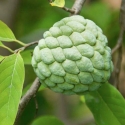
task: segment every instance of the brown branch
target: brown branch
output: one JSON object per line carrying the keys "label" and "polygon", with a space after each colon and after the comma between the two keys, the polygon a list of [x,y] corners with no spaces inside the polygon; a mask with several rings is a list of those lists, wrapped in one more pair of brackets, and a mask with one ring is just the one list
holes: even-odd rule
{"label": "brown branch", "polygon": [[[117,43],[115,47],[113,48],[111,53],[112,55],[121,47],[121,43]],[[118,41],[120,41],[119,39]]]}
{"label": "brown branch", "polygon": [[[79,14],[82,8],[84,3],[85,3],[86,0],[75,0],[75,2],[73,6],[72,5],[72,9],[65,7],[63,7],[61,8],[67,12],[70,12],[72,14],[70,15],[75,15]],[[52,0],[48,0],[50,4],[52,1]]]}
{"label": "brown branch", "polygon": [[[75,11],[66,7],[62,7],[62,9],[66,11],[71,13],[71,14],[75,12]],[[48,0],[50,4],[51,3],[54,2],[52,0]]]}
{"label": "brown branch", "polygon": [[72,8],[72,10],[76,11],[72,14],[75,15],[76,15],[80,13],[82,9],[83,5],[84,4],[86,0],[75,0],[75,2]]}
{"label": "brown branch", "polygon": [[124,31],[125,29],[125,0],[122,0],[120,11],[120,24],[121,30],[120,28],[120,33],[118,41],[116,45],[112,50],[112,55],[119,49],[122,44]]}
{"label": "brown branch", "polygon": [[15,123],[14,125],[18,125],[18,122],[19,118],[23,112],[25,108],[31,99],[31,97],[32,99],[38,90],[41,84],[40,83],[37,77],[33,83],[30,88],[22,98],[20,102],[17,114],[16,118]]}
{"label": "brown branch", "polygon": [[123,26],[122,28],[121,26],[119,37],[116,45],[112,50],[112,55],[118,50],[119,50],[122,45],[123,38],[124,32]]}
{"label": "brown branch", "polygon": [[22,51],[29,47],[33,45],[38,44],[38,41],[33,41],[35,42],[32,42],[28,44],[26,44],[26,46],[20,48],[15,50],[15,52]]}
{"label": "brown branch", "polygon": [[66,7],[61,8],[66,11],[71,13],[71,14],[75,13],[75,11]]}
{"label": "brown branch", "polygon": [[86,0],[75,0],[75,2],[72,7],[72,9],[66,8],[68,7],[63,7],[62,9],[66,11],[71,13],[71,15],[75,15],[79,14],[82,9],[83,5],[84,4]]}
{"label": "brown branch", "polygon": [[119,81],[120,71],[122,59],[122,47],[123,39],[125,28],[125,0],[122,0],[120,12],[120,32],[118,40],[116,45],[112,50],[112,56],[116,51],[117,53],[117,57],[116,64],[114,70],[114,74],[113,72],[114,76],[114,84],[118,89]]}
{"label": "brown branch", "polygon": [[118,89],[119,81],[120,71],[121,67],[122,57],[122,46],[123,38],[123,34],[124,32],[122,27],[120,33],[118,41],[116,48],[118,45],[119,49],[118,47],[117,52],[118,52],[117,57],[116,64],[114,70],[114,87],[115,85]]}

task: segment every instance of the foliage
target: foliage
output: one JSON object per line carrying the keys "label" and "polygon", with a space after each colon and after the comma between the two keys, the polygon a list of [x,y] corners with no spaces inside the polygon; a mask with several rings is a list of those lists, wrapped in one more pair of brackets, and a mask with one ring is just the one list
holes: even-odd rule
{"label": "foliage", "polygon": [[125,118],[124,120],[125,114],[125,101],[124,99],[118,91],[118,90],[113,87],[108,83],[107,83],[102,86],[101,87],[97,92],[92,92],[85,95],[87,105],[88,105],[91,111],[92,111],[96,121],[98,125],[111,125],[109,124],[118,125],[124,125],[125,123]]}
{"label": "foliage", "polygon": [[15,41],[16,39],[14,35],[10,29],[9,30],[8,26],[1,21],[0,22],[0,27],[1,25],[0,32],[0,40],[2,41],[6,41],[10,42],[11,41]]}
{"label": "foliage", "polygon": [[62,7],[64,7],[65,3],[65,0],[55,0],[56,1],[49,3],[53,6]]}
{"label": "foliage", "polygon": [[47,125],[51,125],[49,124],[54,125],[65,125],[55,117],[51,116],[42,116],[44,117],[40,117],[35,120],[31,125],[42,125],[40,124]]}
{"label": "foliage", "polygon": [[14,54],[7,57],[1,62],[0,67],[0,94],[1,92],[0,97],[1,98],[0,105],[0,112],[1,110],[0,119],[0,124],[3,125],[7,124],[11,125],[13,124],[17,113],[18,107],[20,101],[21,93],[22,95],[22,90],[24,79],[24,67],[23,60],[20,55],[19,53],[15,54]]}

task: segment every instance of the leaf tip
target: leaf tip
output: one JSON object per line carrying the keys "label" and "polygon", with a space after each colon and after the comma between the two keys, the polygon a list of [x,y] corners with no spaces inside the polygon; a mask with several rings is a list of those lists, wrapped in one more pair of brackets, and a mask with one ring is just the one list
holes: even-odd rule
{"label": "leaf tip", "polygon": [[51,6],[56,6],[61,8],[64,7],[65,3],[65,0],[55,0],[55,1],[50,3]]}

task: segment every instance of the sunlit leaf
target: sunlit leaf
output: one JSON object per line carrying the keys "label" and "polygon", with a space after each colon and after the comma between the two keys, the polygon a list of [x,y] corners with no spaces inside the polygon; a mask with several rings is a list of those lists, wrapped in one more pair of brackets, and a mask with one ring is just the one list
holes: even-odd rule
{"label": "sunlit leaf", "polygon": [[0,41],[9,41],[7,42],[11,41],[15,41],[16,39],[13,33],[9,27],[4,23],[0,20]]}
{"label": "sunlit leaf", "polygon": [[0,55],[0,63],[5,57]]}
{"label": "sunlit leaf", "polygon": [[0,67],[0,125],[13,125],[14,123],[14,122],[18,108],[19,103],[22,92],[22,90],[24,79],[24,67],[23,60],[19,53],[15,54],[14,54],[7,57],[1,62]]}
{"label": "sunlit leaf", "polygon": [[3,44],[0,40],[0,46],[3,46]]}
{"label": "sunlit leaf", "polygon": [[65,6],[65,0],[55,0],[54,2],[50,3],[52,6],[63,7]]}
{"label": "sunlit leaf", "polygon": [[86,101],[87,104],[90,109],[91,110],[98,125],[125,125],[125,101],[124,99],[118,90],[116,89],[111,85],[107,83],[103,85],[102,85],[98,91],[87,93],[89,94],[85,95]]}
{"label": "sunlit leaf", "polygon": [[32,124],[30,125],[64,125],[60,120],[53,116],[44,116],[40,117],[34,120]]}

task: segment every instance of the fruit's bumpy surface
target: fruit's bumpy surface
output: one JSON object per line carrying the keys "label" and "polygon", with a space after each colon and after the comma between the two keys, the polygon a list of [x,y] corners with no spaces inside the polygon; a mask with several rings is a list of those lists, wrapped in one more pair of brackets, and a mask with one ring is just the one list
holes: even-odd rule
{"label": "fruit's bumpy surface", "polygon": [[83,93],[87,91],[92,91],[96,90],[104,83],[108,80],[113,69],[113,65],[111,59],[111,50],[107,45],[108,41],[105,35],[103,35],[102,31],[93,21],[86,19],[84,19],[84,17],[78,15],[74,15],[76,16],[67,17],[56,23],[49,29],[50,30],[45,32],[43,36],[44,38],[40,40],[38,44],[35,48],[33,54],[32,61],[32,65],[36,74],[39,78],[40,82],[52,90],[56,92],[67,94],[76,94]]}

